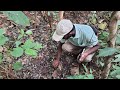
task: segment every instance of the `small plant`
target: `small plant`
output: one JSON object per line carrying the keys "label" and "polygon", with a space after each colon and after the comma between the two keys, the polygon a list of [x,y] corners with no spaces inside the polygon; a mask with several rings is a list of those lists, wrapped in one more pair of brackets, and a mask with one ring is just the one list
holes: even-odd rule
{"label": "small plant", "polygon": [[87,67],[83,64],[82,64],[85,70],[85,75],[80,75],[68,76],[67,79],[94,79],[94,77],[92,73],[92,72],[91,68],[88,74],[88,70]]}
{"label": "small plant", "polygon": [[0,45],[4,45],[8,40],[8,39],[5,35],[4,37],[5,31],[6,30],[0,29]]}
{"label": "small plant", "polygon": [[22,63],[17,61],[17,63],[16,61],[13,65],[13,69],[16,71],[21,70],[23,66],[22,67]]}
{"label": "small plant", "polygon": [[19,57],[23,55],[24,51],[25,53],[25,54],[35,57],[37,56],[37,52],[39,51],[36,51],[42,48],[43,48],[42,44],[40,44],[37,42],[33,42],[29,39],[23,44],[25,45],[18,46],[22,43],[20,41],[16,41],[16,48],[13,49],[13,51],[11,51],[11,55],[15,57]]}

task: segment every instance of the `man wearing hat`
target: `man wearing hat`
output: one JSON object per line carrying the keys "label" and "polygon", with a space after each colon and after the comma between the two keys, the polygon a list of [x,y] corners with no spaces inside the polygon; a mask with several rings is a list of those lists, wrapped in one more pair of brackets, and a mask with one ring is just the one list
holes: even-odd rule
{"label": "man wearing hat", "polygon": [[59,42],[58,51],[54,61],[53,62],[53,66],[56,67],[59,65],[59,62],[62,51],[63,50],[67,52],[74,53],[72,54],[78,55],[77,58],[77,59],[79,63],[82,62],[89,62],[93,59],[92,58],[97,50],[98,50],[100,46],[98,42],[97,31],[96,33],[95,28],[92,27],[87,25],[81,24],[72,24],[72,22],[71,21],[66,19],[62,19],[61,22],[60,20],[56,27],[56,31],[54,33],[52,37],[52,39],[58,42]]}

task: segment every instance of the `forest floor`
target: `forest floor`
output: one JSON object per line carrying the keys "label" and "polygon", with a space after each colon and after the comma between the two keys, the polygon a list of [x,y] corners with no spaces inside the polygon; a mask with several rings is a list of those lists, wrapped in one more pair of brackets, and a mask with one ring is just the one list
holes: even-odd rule
{"label": "forest floor", "polygon": [[[6,57],[4,54],[4,58],[11,63],[12,63],[15,61],[19,61],[19,60],[23,62],[23,67],[21,70],[17,71],[13,71],[11,65],[5,67],[10,67],[4,72],[5,73],[1,72],[1,75],[4,77],[2,78],[7,78],[30,79],[63,79],[67,77],[68,76],[78,74],[84,74],[85,72],[84,68],[82,64],[78,64],[75,57],[72,54],[63,52],[61,58],[61,62],[58,68],[56,69],[53,68],[52,63],[53,60],[57,50],[57,43],[52,40],[52,35],[55,30],[56,29],[51,29],[48,24],[49,23],[45,21],[40,12],[37,12],[37,15],[38,21],[34,23],[32,22],[30,26],[26,28],[26,31],[31,29],[33,32],[33,34],[29,37],[25,37],[24,40],[25,40],[28,38],[30,38],[34,40],[35,41],[39,41],[37,42],[42,43],[43,47],[38,53],[38,54],[37,58],[33,58],[29,56],[24,55],[17,59],[9,57],[8,54]],[[65,11],[64,18],[70,19],[73,23],[85,23],[89,24],[90,22],[90,17],[92,13],[89,11]],[[14,25],[7,20],[4,20],[2,16],[0,23],[1,26],[0,27],[6,28],[7,32],[7,36],[9,37],[11,41],[14,41],[18,35],[18,27]],[[102,67],[97,64],[97,58],[95,55],[93,59],[91,62],[87,63],[82,63],[89,69],[91,68],[95,79],[100,79],[101,77],[101,75]],[[93,22],[97,29],[99,29],[97,24],[96,23],[105,21],[107,24],[109,20],[106,16],[108,16],[108,12],[101,11],[96,13],[97,17],[97,21],[95,21]],[[28,13],[28,17],[32,20],[31,16],[32,17],[34,17],[35,13],[35,11],[31,11],[29,12]],[[11,42],[7,44],[9,47],[13,47],[13,43]],[[6,65],[7,62],[4,62],[1,66]],[[5,69],[1,67],[0,67],[1,71],[3,71]],[[6,75],[7,71],[10,71],[10,74]],[[5,53],[4,51],[3,53]]]}

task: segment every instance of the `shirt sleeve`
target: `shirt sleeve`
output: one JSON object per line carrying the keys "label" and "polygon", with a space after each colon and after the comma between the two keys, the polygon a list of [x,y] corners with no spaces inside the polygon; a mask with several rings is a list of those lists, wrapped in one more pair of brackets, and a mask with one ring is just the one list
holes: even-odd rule
{"label": "shirt sleeve", "polygon": [[94,33],[93,36],[91,38],[90,42],[89,47],[91,47],[95,46],[98,42],[98,38]]}

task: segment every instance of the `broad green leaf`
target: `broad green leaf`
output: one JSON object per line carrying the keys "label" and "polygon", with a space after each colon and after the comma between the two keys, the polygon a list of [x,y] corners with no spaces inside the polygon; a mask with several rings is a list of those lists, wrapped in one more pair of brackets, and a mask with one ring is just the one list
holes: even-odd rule
{"label": "broad green leaf", "polygon": [[98,57],[102,57],[103,55],[103,57],[112,55],[118,51],[116,48],[113,48],[107,47],[103,49],[100,49]]}
{"label": "broad green leaf", "polygon": [[13,69],[17,71],[22,69],[23,67],[21,62],[17,62],[13,64]]}
{"label": "broad green leaf", "polygon": [[6,34],[5,33],[5,29],[4,31],[1,27],[0,31],[0,35]]}
{"label": "broad green leaf", "polygon": [[40,44],[37,42],[36,41],[34,49],[39,50],[41,48],[43,48],[42,44]]}
{"label": "broad green leaf", "polygon": [[116,65],[112,65],[113,69],[120,69],[120,67]]}
{"label": "broad green leaf", "polygon": [[34,44],[29,38],[22,47],[25,49],[29,49],[34,47],[35,46],[35,42]]}
{"label": "broad green leaf", "polygon": [[0,35],[0,45],[4,45],[6,42],[7,40],[8,42],[8,38],[3,35]]}
{"label": "broad green leaf", "polygon": [[120,62],[120,58],[118,58],[112,61],[113,62]]}
{"label": "broad green leaf", "polygon": [[120,79],[120,75],[116,75],[116,78],[119,79]]}
{"label": "broad green leaf", "polygon": [[114,77],[115,77],[115,76],[120,74],[120,69],[116,69],[118,70],[115,70],[111,72],[110,73],[111,76]]}
{"label": "broad green leaf", "polygon": [[15,47],[11,53],[11,55],[15,57],[19,57],[23,55],[23,49],[21,47],[17,47],[16,49]]}
{"label": "broad green leaf", "polygon": [[15,43],[17,48],[21,43],[21,41],[16,41]]}
{"label": "broad green leaf", "polygon": [[30,26],[30,22],[26,15],[21,11],[3,11],[4,15],[6,15],[9,19],[10,20],[11,20],[20,25],[26,26]]}
{"label": "broad green leaf", "polygon": [[0,64],[1,64],[3,60],[3,56],[1,52],[0,54]]}
{"label": "broad green leaf", "polygon": [[27,34],[29,35],[33,34],[31,30],[27,30],[26,33]]}
{"label": "broad green leaf", "polygon": [[93,74],[88,74],[87,77],[87,79],[94,79],[94,78]]}
{"label": "broad green leaf", "polygon": [[37,51],[32,49],[27,49],[26,48],[25,53],[32,56],[37,56]]}
{"label": "broad green leaf", "polygon": [[98,27],[103,30],[106,28],[107,24],[108,23],[104,22],[99,24],[98,23]]}

